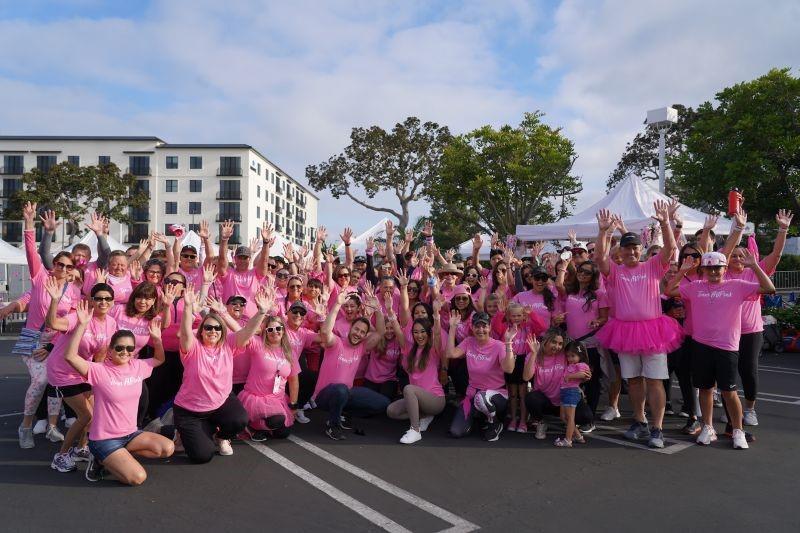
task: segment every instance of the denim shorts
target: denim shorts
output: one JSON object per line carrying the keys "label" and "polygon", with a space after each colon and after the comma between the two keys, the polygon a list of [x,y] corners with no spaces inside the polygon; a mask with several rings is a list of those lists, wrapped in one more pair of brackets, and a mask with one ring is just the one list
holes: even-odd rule
{"label": "denim shorts", "polygon": [[576,407],[582,397],[581,391],[579,387],[572,388],[562,388],[560,391],[560,395],[561,405],[565,407]]}
{"label": "denim shorts", "polygon": [[96,459],[102,461],[118,449],[124,448],[136,437],[143,432],[140,429],[130,434],[122,437],[100,440],[89,440],[88,444],[90,451]]}

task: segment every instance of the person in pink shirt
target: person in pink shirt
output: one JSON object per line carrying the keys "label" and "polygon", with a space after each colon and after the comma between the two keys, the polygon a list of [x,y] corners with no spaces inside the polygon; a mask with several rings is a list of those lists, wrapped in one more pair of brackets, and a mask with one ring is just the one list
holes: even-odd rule
{"label": "person in pink shirt", "polygon": [[[244,389],[239,393],[238,397],[248,414],[253,441],[260,442],[272,438],[283,438],[287,437],[294,422],[299,389],[298,378],[300,367],[297,359],[294,355],[287,329],[282,318],[278,316],[270,316],[265,319],[263,335],[253,337],[248,344],[251,366]],[[289,392],[288,397],[286,392],[287,384]]]}
{"label": "person in pink shirt", "polygon": [[153,368],[164,362],[164,352],[161,340],[161,325],[158,317],[149,324],[150,341],[153,347],[153,357],[149,359],[135,359],[136,343],[134,334],[130,330],[120,329],[111,336],[106,351],[106,359],[101,362],[88,362],[80,353],[80,345],[92,319],[93,312],[87,303],[81,302],[76,312],[77,326],[71,335],[66,349],[65,360],[92,388],[94,400],[92,423],[89,433],[89,447],[91,454],[85,475],[90,482],[102,479],[104,470],[110,472],[121,483],[134,486],[142,484],[146,479],[146,471],[133,455],[154,459],[170,457],[174,451],[173,442],[159,434],[137,430],[136,417],[143,380],[151,374]]}
{"label": "person in pink shirt", "polygon": [[512,344],[513,339],[517,332],[515,327],[508,328],[504,337],[506,343],[490,338],[490,319],[487,313],[475,312],[471,317],[472,334],[456,346],[456,331],[461,320],[460,315],[454,313],[451,317],[448,335],[447,357],[451,359],[466,358],[469,375],[469,383],[465,398],[460,408],[457,408],[449,430],[450,435],[457,438],[463,437],[470,433],[473,425],[477,421],[486,425],[482,435],[485,441],[492,442],[497,441],[503,429],[503,419],[507,405],[508,393],[506,389],[504,374],[513,372],[515,360]]}
{"label": "person in pink shirt", "polygon": [[550,286],[550,277],[547,271],[544,267],[534,267],[531,272],[532,284],[532,289],[516,294],[511,300],[531,309],[538,315],[542,322],[548,326],[558,326],[564,322],[565,318],[556,290]]}
{"label": "person in pink shirt", "polygon": [[560,390],[560,398],[561,404],[560,415],[565,424],[565,435],[556,439],[554,443],[556,447],[572,447],[573,438],[576,442],[584,443],[585,441],[580,431],[576,426],[575,419],[576,408],[582,397],[581,384],[587,381],[592,372],[590,368],[587,348],[579,341],[570,341],[564,349],[566,357],[567,365],[564,371],[563,380]]}
{"label": "person in pink shirt", "polygon": [[318,407],[327,410],[329,414],[325,432],[327,436],[334,440],[344,440],[345,436],[342,430],[347,428],[348,420],[342,416],[345,410],[354,415],[367,415],[383,413],[389,404],[388,398],[366,387],[353,386],[356,373],[366,352],[374,348],[383,337],[385,327],[383,313],[373,295],[368,295],[368,303],[376,308],[376,330],[371,332],[371,325],[368,319],[361,317],[354,320],[346,336],[340,337],[333,333],[334,320],[340,309],[348,297],[348,293],[340,292],[319,332],[318,341],[326,351],[312,398]]}
{"label": "person in pink shirt", "polygon": [[[56,398],[60,398],[76,412],[77,419],[68,430],[60,449],[55,455],[50,467],[60,472],[68,472],[76,469],[75,461],[89,461],[89,451],[86,445],[86,429],[92,417],[91,388],[64,358],[71,334],[77,326],[77,317],[75,313],[59,317],[57,311],[60,292],[56,281],[51,278],[47,283],[47,289],[52,298],[47,316],[47,324],[49,328],[62,333],[56,339],[52,350],[47,360],[47,372],[48,382],[51,386],[47,395]],[[94,286],[90,293],[93,311],[93,316],[85,331],[80,337],[78,352],[84,359],[101,361],[105,359],[107,346],[112,335],[118,329],[116,321],[108,314],[113,305],[114,295],[113,289],[109,285],[101,283]]]}
{"label": "person in pink shirt", "polygon": [[229,220],[220,225],[220,253],[217,258],[217,280],[222,284],[222,292],[220,300],[225,301],[236,295],[244,297],[247,303],[243,313],[252,317],[256,311],[256,305],[253,297],[268,273],[267,260],[269,249],[274,241],[272,234],[272,227],[266,223],[261,231],[263,244],[253,263],[253,268],[250,267],[252,252],[248,246],[238,246],[234,252],[233,263],[233,268],[229,268],[227,253],[223,253],[228,249],[228,242],[233,235],[234,229],[234,223]]}
{"label": "person in pink shirt", "polygon": [[384,293],[385,302],[383,308],[389,311],[385,314],[387,325],[383,339],[368,354],[368,361],[365,373],[364,386],[385,396],[392,402],[397,396],[398,382],[398,369],[400,364],[401,350],[401,339],[396,334],[393,324],[398,323],[397,316],[392,309],[392,293]]}
{"label": "person in pink shirt", "polygon": [[728,409],[732,426],[733,448],[746,449],[748,445],[742,426],[742,408],[737,392],[738,350],[741,331],[741,316],[743,302],[759,298],[759,294],[774,293],[775,288],[770,279],[747,250],[742,250],[744,265],[753,270],[758,283],[739,279],[725,279],[727,261],[724,255],[718,252],[704,253],[701,262],[703,280],[695,281],[688,285],[679,285],[683,274],[694,266],[688,259],[681,267],[680,275],[670,283],[667,294],[673,296],[679,295],[692,306],[693,336],[692,374],[693,382],[700,390],[700,403],[704,427],[697,438],[698,444],[708,445],[717,438],[713,424],[713,391],[715,386],[720,390]]}
{"label": "person in pink shirt", "polygon": [[[12,354],[20,355],[29,373],[31,380],[25,394],[23,418],[18,430],[19,446],[24,449],[29,449],[35,446],[33,435],[33,424],[37,407],[43,396],[47,387],[46,362],[39,356],[34,356],[34,352],[49,341],[43,338],[45,331],[45,318],[52,298],[46,287],[48,280],[54,280],[59,294],[57,312],[63,315],[76,306],[81,297],[80,285],[75,282],[77,271],[70,252],[59,252],[53,259],[53,269],[51,273],[46,270],[36,249],[35,234],[35,220],[37,205],[29,202],[23,206],[24,231],[24,245],[31,282],[31,291],[26,321],[18,340],[12,349]],[[48,438],[55,442],[60,440],[61,435],[56,426],[60,405],[58,401],[48,402]]]}
{"label": "person in pink shirt", "polygon": [[[444,410],[446,400],[442,383],[442,377],[446,383],[446,368],[441,365],[444,358],[445,345],[442,336],[440,313],[437,308],[434,313],[434,323],[427,319],[415,319],[412,326],[412,342],[407,342],[396,320],[390,320],[390,327],[394,329],[402,350],[406,351],[408,355],[401,355],[401,365],[408,375],[409,383],[403,389],[403,398],[395,401],[387,407],[387,415],[393,419],[410,421],[410,427],[399,441],[404,444],[412,444],[421,440],[423,432],[428,428],[434,417]],[[436,306],[442,305],[437,301]]]}
{"label": "person in pink shirt", "polygon": [[[294,419],[301,423],[307,423],[311,421],[305,415],[303,407],[310,397],[314,390],[319,372],[319,359],[321,351],[318,342],[317,332],[304,326],[308,323],[307,314],[311,312],[302,301],[296,301],[290,305],[287,312],[286,323],[286,331],[292,351],[293,360],[297,362],[301,370],[298,381],[299,390],[295,400],[301,407],[294,409]],[[319,324],[314,321],[314,325],[318,328]],[[324,303],[319,305],[324,307]]]}
{"label": "person in pink shirt", "polygon": [[[614,221],[609,211],[601,210],[597,215],[599,230],[595,255],[600,272],[607,276],[606,290],[613,294],[614,314],[595,335],[601,345],[618,353],[622,377],[628,380],[629,395],[634,411],[634,421],[624,436],[630,440],[647,439],[649,447],[664,448],[662,425],[666,399],[662,380],[668,378],[667,354],[678,348],[684,339],[679,322],[661,313],[660,282],[677,248],[670,224],[670,205],[660,200],[654,204],[654,219],[660,224],[664,245],[659,254],[641,263],[642,247],[639,234],[626,232],[619,241],[623,262],[620,266],[610,260],[606,246],[608,234],[614,232]],[[652,424],[649,428],[644,414],[645,396],[647,395]]]}
{"label": "person in pink shirt", "polygon": [[[250,316],[244,313],[247,301],[242,295],[234,295],[229,297],[225,304],[218,300],[209,297],[208,302],[208,307],[222,318],[229,331],[237,331],[247,323]],[[250,365],[251,351],[249,347],[242,350],[233,359],[232,384],[232,392],[237,396],[243,389],[249,373]]]}
{"label": "person in pink shirt", "polygon": [[[248,420],[247,412],[232,391],[233,356],[250,341],[268,312],[275,295],[268,296],[263,290],[254,295],[258,311],[241,330],[229,334],[223,320],[216,313],[209,313],[201,320],[195,336],[193,329],[193,317],[191,313],[183,313],[179,332],[180,354],[184,369],[182,383],[174,401],[174,422],[187,456],[193,463],[207,463],[213,458],[215,450],[215,434],[220,455],[233,455],[233,450],[229,441],[246,427]],[[184,307],[193,309],[197,296],[190,285],[183,292]]]}

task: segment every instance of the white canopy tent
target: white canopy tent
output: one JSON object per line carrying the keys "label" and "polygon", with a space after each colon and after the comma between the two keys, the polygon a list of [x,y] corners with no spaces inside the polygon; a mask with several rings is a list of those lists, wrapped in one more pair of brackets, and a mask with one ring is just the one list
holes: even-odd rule
{"label": "white canopy tent", "polygon": [[[378,238],[385,238],[385,224],[389,219],[385,217],[367,230],[355,237],[351,241],[351,248],[355,256],[356,255],[365,255],[366,243],[369,237]],[[337,251],[340,256],[344,258],[344,243],[340,240],[337,244]]]}
{"label": "white canopy tent", "polygon": [[[597,233],[596,213],[601,209],[606,209],[621,216],[628,230],[637,233],[655,221],[650,217],[654,214],[653,205],[656,200],[671,201],[670,197],[662,193],[636,176],[629,176],[605,197],[581,212],[551,224],[537,225],[518,225],[516,229],[517,236],[520,240],[527,241],[562,239],[567,235],[567,231],[571,229],[575,231],[579,239],[586,239],[596,237]],[[693,234],[702,228],[707,214],[681,204],[679,213],[683,219],[683,233]],[[714,232],[720,235],[728,235],[733,220],[720,217]]]}
{"label": "white canopy tent", "polygon": [[27,261],[26,256],[24,251],[0,239],[0,264],[9,265],[26,265]]}
{"label": "white canopy tent", "polygon": [[[479,251],[479,260],[489,260],[491,248],[491,235],[486,234],[482,234],[481,238],[483,242]],[[472,238],[458,245],[457,250],[464,260],[472,256],[472,251],[473,249]]]}
{"label": "white canopy tent", "polygon": [[[78,242],[63,248],[62,251],[72,251],[75,245],[79,243],[87,245],[91,250],[92,258],[97,260],[98,254],[97,244],[98,245],[97,237],[94,232],[88,231]],[[112,251],[119,250],[125,251],[127,247],[119,242],[109,235],[106,238],[109,246]]]}

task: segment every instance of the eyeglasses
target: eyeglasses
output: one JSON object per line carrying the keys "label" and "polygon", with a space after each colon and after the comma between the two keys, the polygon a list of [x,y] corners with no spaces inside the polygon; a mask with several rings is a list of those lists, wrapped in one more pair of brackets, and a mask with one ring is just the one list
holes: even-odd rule
{"label": "eyeglasses", "polygon": [[407,289],[408,292],[420,292],[420,288],[416,286],[408,286]]}
{"label": "eyeglasses", "polygon": [[92,298],[94,302],[112,302],[114,298],[109,296],[108,297],[98,296],[97,296],[92,297]]}
{"label": "eyeglasses", "polygon": [[203,325],[203,331],[208,331],[206,332],[215,331],[221,332],[223,328],[222,325],[215,325],[205,324],[207,325]]}
{"label": "eyeglasses", "polygon": [[125,345],[115,345],[114,347],[113,345],[113,350],[118,353],[125,352],[130,353],[134,352],[135,348],[135,346]]}
{"label": "eyeglasses", "polygon": [[591,270],[583,269],[579,269],[578,272],[580,274],[589,275],[593,275],[593,271]]}
{"label": "eyeglasses", "polygon": [[289,278],[289,274],[287,273],[279,273],[275,276],[279,279],[287,279]]}
{"label": "eyeglasses", "polygon": [[75,267],[74,265],[61,262],[55,262],[54,266],[63,270],[72,271]]}
{"label": "eyeglasses", "polygon": [[300,316],[306,316],[307,312],[306,310],[299,308],[293,308],[295,309],[290,309],[289,312]]}
{"label": "eyeglasses", "polygon": [[287,286],[289,287],[287,288],[292,289],[301,289],[302,287],[302,285],[298,284],[291,284]]}
{"label": "eyeglasses", "polygon": [[342,273],[338,274],[337,278],[349,277],[350,275],[349,271],[348,273]]}
{"label": "eyeglasses", "polygon": [[165,281],[166,284],[171,285],[184,285],[184,282],[180,280],[176,279],[169,279]]}
{"label": "eyeglasses", "polygon": [[477,278],[478,276],[478,274],[473,272],[471,272],[467,274],[466,273],[465,277],[470,278]]}
{"label": "eyeglasses", "polygon": [[152,275],[156,275],[160,276],[163,275],[161,270],[147,270],[146,269],[145,274]]}
{"label": "eyeglasses", "polygon": [[197,257],[197,255],[191,254],[180,254],[181,258],[186,259],[196,259]]}
{"label": "eyeglasses", "polygon": [[456,301],[465,301],[470,299],[470,296],[455,296],[454,299]]}
{"label": "eyeglasses", "polygon": [[237,301],[234,301],[227,305],[231,305],[233,307],[242,307],[246,305],[246,303],[241,301]]}
{"label": "eyeglasses", "polygon": [[545,274],[535,274],[537,275],[533,275],[533,279],[537,281],[547,281],[549,278],[549,276]]}
{"label": "eyeglasses", "polygon": [[277,326],[273,327],[268,327],[264,330],[268,333],[278,333],[283,331],[283,327],[281,326]]}

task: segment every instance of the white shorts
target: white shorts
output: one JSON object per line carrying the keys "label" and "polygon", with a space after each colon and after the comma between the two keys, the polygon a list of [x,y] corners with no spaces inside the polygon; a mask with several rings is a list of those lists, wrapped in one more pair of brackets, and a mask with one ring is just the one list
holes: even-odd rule
{"label": "white shorts", "polygon": [[619,353],[620,367],[622,378],[627,379],[639,377],[643,377],[651,379],[669,379],[667,359],[667,353],[659,353],[647,355],[641,355],[626,353]]}

